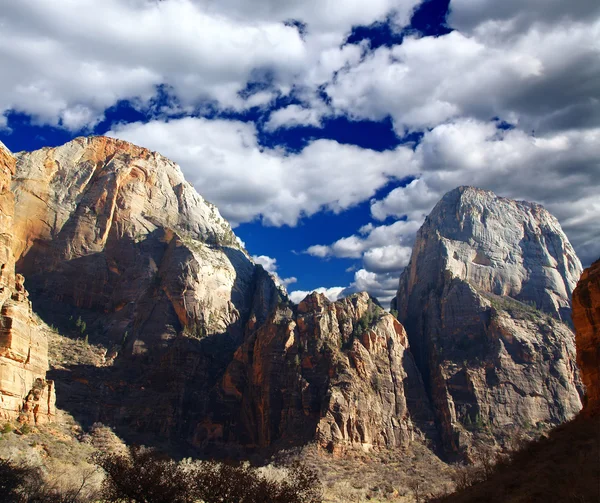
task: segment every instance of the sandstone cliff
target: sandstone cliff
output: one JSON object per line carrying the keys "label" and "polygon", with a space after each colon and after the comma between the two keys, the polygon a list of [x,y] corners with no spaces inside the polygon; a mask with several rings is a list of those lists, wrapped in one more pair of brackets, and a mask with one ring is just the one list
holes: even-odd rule
{"label": "sandstone cliff", "polygon": [[332,452],[339,453],[350,447],[360,447],[367,450],[374,446],[394,448],[407,445],[415,439],[434,438],[433,414],[425,394],[422,381],[409,350],[405,331],[398,321],[370,300],[366,292],[332,303],[320,294],[311,294],[296,307],[281,305],[267,322],[252,335],[237,351],[223,378],[221,390],[223,398],[231,402],[239,425],[238,438],[244,443],[261,446],[277,443],[284,446],[304,443],[316,439],[321,446]]}
{"label": "sandstone cliff", "polygon": [[402,274],[394,306],[406,328],[412,349],[430,394],[446,449],[451,452],[466,454],[473,445],[479,442],[503,443],[517,429],[543,428],[562,422],[576,414],[581,407],[575,358],[574,335],[566,324],[570,311],[570,297],[581,272],[580,263],[556,219],[539,205],[500,198],[490,192],[468,187],[461,187],[445,195],[428,217],[417,235],[410,263]]}
{"label": "sandstone cliff", "polygon": [[[102,367],[66,363],[55,371],[60,403],[84,423],[105,422],[133,435],[145,434],[174,443],[182,440],[196,447],[232,445],[256,448],[283,447],[314,440],[335,454],[352,447],[399,447],[415,439],[436,442],[436,425],[448,450],[465,453],[478,441],[502,443],[514,428],[541,428],[564,421],[580,409],[572,332],[564,322],[570,313],[570,296],[580,273],[579,262],[556,220],[539,206],[506,200],[476,189],[460,188],[444,197],[419,232],[410,264],[401,278],[397,304],[401,324],[362,294],[333,303],[315,294],[295,308],[266,271],[253,263],[225,220],[184,179],[179,167],[159,154],[109,137],[77,138],[61,147],[19,154],[12,186],[16,205],[12,232],[4,243],[8,275],[13,251],[18,271],[27,275],[32,294],[55,310],[94,321],[94,335],[100,334],[109,349]],[[40,396],[40,387],[31,385],[31,397]]]}
{"label": "sandstone cliff", "polygon": [[210,396],[238,346],[242,343],[247,325],[263,324],[283,295],[268,273],[254,265],[215,206],[205,201],[184,179],[179,166],[158,154],[109,137],[79,138],[57,148],[17,154],[17,167],[13,185],[16,206],[14,250],[19,271],[25,273],[36,301],[50,306],[52,311],[70,308],[71,317],[94,321],[92,336],[108,347],[107,361],[115,365],[101,369],[74,364],[53,372],[57,379],[59,405],[69,409],[85,424],[101,421],[169,441],[192,440],[197,424],[221,413]]}
{"label": "sandstone cliff", "polygon": [[227,332],[238,337],[252,307],[252,295],[255,267],[239,244],[229,225],[220,215],[215,206],[205,201],[185,180],[178,166],[158,154],[115,139],[99,137],[77,139],[61,147],[17,154],[17,171],[13,185],[16,201],[15,235],[14,248],[19,270],[28,276],[30,284],[35,283],[35,294],[79,307],[105,312],[108,333],[116,343],[122,341],[124,333],[128,334],[127,351],[140,354],[175,337],[183,328],[192,335],[202,336]]}
{"label": "sandstone cliff", "polygon": [[45,380],[48,363],[48,347],[45,334],[39,329],[33,315],[22,275],[15,273],[15,261],[12,248],[14,235],[13,221],[15,216],[14,197],[11,191],[11,181],[15,171],[15,160],[11,153],[0,143],[0,419],[18,419],[23,422],[41,423],[51,420],[54,414],[54,393],[53,382]]}
{"label": "sandstone cliff", "polygon": [[184,179],[178,166],[156,153],[112,138],[79,138],[61,147],[17,154],[17,171],[13,185],[17,206],[14,248],[19,271],[26,273],[36,298],[50,300],[55,308],[66,305],[97,320],[95,326],[112,346],[108,366],[65,365],[53,373],[58,381],[59,402],[84,423],[105,422],[133,434],[145,434],[174,443],[181,440],[198,447],[227,444],[255,448],[286,446],[314,441],[336,453],[349,447],[400,446],[414,439],[435,438],[433,415],[402,326],[362,294],[333,304],[321,296],[311,296],[295,309],[264,268],[254,265],[217,209],[202,199]]}
{"label": "sandstone cliff", "polygon": [[600,260],[595,262],[592,266],[584,271],[578,284],[573,294],[573,320],[576,332],[577,360],[581,373],[582,380],[586,390],[586,400],[584,411],[589,414],[597,415],[600,411]]}

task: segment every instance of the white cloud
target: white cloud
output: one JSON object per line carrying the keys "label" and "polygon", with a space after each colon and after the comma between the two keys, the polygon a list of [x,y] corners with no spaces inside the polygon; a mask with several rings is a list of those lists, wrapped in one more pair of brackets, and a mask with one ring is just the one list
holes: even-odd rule
{"label": "white cloud", "polygon": [[[272,97],[267,94],[242,98],[239,94],[249,81],[267,75],[275,91],[286,93],[294,86],[316,80],[326,81],[350,57],[353,49],[339,48],[354,24],[373,23],[396,10],[398,22],[407,23],[411,11],[420,0],[376,0],[366,4],[358,0],[263,1],[252,2],[199,0],[104,0],[100,2],[93,0],[0,0],[0,68],[5,69],[0,85],[0,112],[15,110],[32,115],[37,122],[61,125],[72,130],[92,126],[101,119],[105,110],[120,100],[135,100],[142,104],[149,101],[158,85],[166,86],[186,109],[213,101],[221,107],[239,110],[268,103]],[[307,23],[306,33],[301,34],[296,27],[284,24],[290,18]]]}
{"label": "white cloud", "polygon": [[498,129],[495,123],[464,119],[438,126],[426,134],[414,154],[413,165],[419,167],[420,177],[404,187],[396,188],[381,200],[372,201],[371,212],[376,219],[383,220],[389,217],[405,218],[390,225],[367,225],[360,228],[357,233],[328,245],[310,246],[305,252],[320,258],[344,257],[362,259],[363,268],[356,272],[354,280],[348,287],[347,292],[365,290],[385,302],[393,296],[401,270],[408,263],[415,234],[426,216],[446,192],[460,185],[471,185],[492,190],[501,196],[541,203],[557,217],[584,264],[588,264],[599,257],[598,237],[600,232],[600,129],[591,129],[583,132],[569,131],[534,137],[517,129],[507,130]]}
{"label": "white cloud", "polygon": [[412,247],[395,245],[394,244],[373,248],[366,251],[363,256],[363,260],[365,269],[376,273],[391,272],[397,273],[408,264],[412,251]]}
{"label": "white cloud", "polygon": [[308,295],[313,292],[324,294],[329,300],[334,301],[341,299],[353,293],[365,291],[378,300],[382,304],[384,308],[388,307],[391,300],[395,295],[398,287],[398,276],[390,273],[383,273],[379,274],[362,269],[358,269],[354,275],[354,280],[348,287],[320,287],[310,291],[295,290],[289,294],[290,298],[294,303],[298,304]]}
{"label": "white cloud", "polygon": [[321,287],[315,289],[311,291],[303,291],[299,290],[291,292],[289,295],[290,299],[295,303],[298,304],[308,295],[314,292],[323,294],[331,301],[335,301],[342,298],[346,295],[346,287],[333,287],[327,288]]}
{"label": "white cloud", "polygon": [[[366,45],[341,45],[353,26],[381,20],[394,11],[397,24],[404,25],[420,0],[306,0],[257,0],[249,3],[236,0],[103,0],[0,0],[0,128],[7,127],[5,112],[15,110],[31,115],[36,123],[58,124],[72,130],[90,128],[101,120],[107,108],[126,98],[145,111],[160,84],[174,98],[158,112],[191,114],[208,105],[236,110],[269,106],[278,96],[292,94],[303,102],[272,112],[265,127],[269,131],[301,125],[320,126],[324,117],[339,115],[377,120],[391,116],[397,131],[426,130],[417,151],[402,147],[390,152],[378,152],[319,139],[297,154],[260,146],[254,124],[232,121],[189,118],[117,126],[109,134],[155,149],[180,163],[188,179],[235,224],[260,218],[268,225],[295,225],[300,218],[325,210],[340,212],[372,197],[391,179],[411,176],[418,179],[371,204],[372,217],[381,222],[390,216],[405,217],[407,222],[378,226],[370,225],[334,243],[311,246],[307,252],[321,258],[349,257],[362,261],[349,290],[363,287],[383,299],[392,291],[391,281],[405,262],[415,230],[443,193],[465,183],[484,187],[505,196],[539,201],[558,217],[585,264],[598,256],[600,167],[600,4],[594,0],[451,0],[449,24],[458,30],[440,37],[407,37],[402,44],[369,52]],[[250,96],[240,92],[255,79],[269,84]],[[498,117],[516,126],[511,132],[497,129],[491,118]],[[307,24],[302,31],[283,21],[295,19]],[[330,102],[321,100],[321,90],[329,94]]]}
{"label": "white cloud", "polygon": [[234,224],[251,221],[259,216],[268,225],[295,225],[300,217],[312,215],[324,209],[340,212],[370,198],[393,177],[401,178],[414,171],[413,152],[410,148],[400,147],[392,151],[378,152],[329,140],[316,140],[296,155],[277,149],[268,149],[258,146],[254,124],[235,121],[184,118],[167,122],[132,123],[118,126],[108,134],[160,152],[181,165],[186,177],[202,195],[217,205],[224,216]]}
{"label": "white cloud", "polygon": [[331,250],[329,246],[325,245],[314,245],[309,247],[305,252],[313,256],[323,258],[330,256],[331,252]]}
{"label": "white cloud", "polygon": [[268,272],[272,274],[276,273],[277,267],[276,263],[276,259],[265,255],[257,256],[256,255],[251,257],[254,261],[254,262],[261,265]]}
{"label": "white cloud", "polygon": [[398,287],[399,277],[397,274],[385,273],[380,274],[363,269],[359,269],[355,274],[354,280],[346,291],[353,292],[367,291],[371,295],[377,298],[384,307],[388,307],[391,300],[395,295]]}
{"label": "white cloud", "polygon": [[534,24],[524,31],[509,34],[496,23],[483,24],[471,33],[455,31],[440,37],[407,37],[401,45],[379,48],[357,63],[341,70],[326,89],[335,111],[359,118],[379,120],[391,115],[398,131],[432,128],[446,121],[466,116],[484,120],[497,116],[517,124],[525,130],[542,132],[557,129],[588,127],[600,124],[600,20],[594,16],[581,20],[565,19],[553,25]]}
{"label": "white cloud", "polygon": [[266,271],[272,275],[276,282],[285,287],[286,287],[297,282],[297,277],[281,278],[277,271],[278,267],[276,259],[265,255],[260,256],[251,256],[254,262],[261,265]]}
{"label": "white cloud", "polygon": [[451,0],[450,7],[449,24],[462,31],[470,32],[478,28],[494,25],[503,26],[505,31],[525,31],[533,24],[544,24],[555,23],[565,19],[574,20],[586,20],[600,13],[600,4],[595,0],[571,0],[567,2],[563,0],[528,0],[524,2],[520,0],[505,0],[501,2],[494,0]]}
{"label": "white cloud", "polygon": [[390,225],[375,226],[368,224],[360,228],[357,234],[339,240],[330,245],[315,245],[308,248],[305,253],[321,258],[361,258],[363,267],[355,272],[353,282],[344,290],[344,295],[354,292],[366,291],[386,305],[395,293],[400,273],[409,261],[416,232],[420,226],[420,222],[399,220]]}
{"label": "white cloud", "polygon": [[296,105],[290,105],[290,106],[277,110],[273,112],[265,126],[265,130],[269,131],[273,131],[280,128],[288,128],[300,126],[310,126],[321,127],[321,113],[315,109],[307,108]]}
{"label": "white cloud", "polygon": [[385,269],[397,270],[405,265],[408,261],[406,254],[410,255],[410,251],[416,232],[420,226],[420,222],[399,220],[390,225],[375,226],[371,225],[362,227],[357,234],[340,239],[330,245],[312,245],[305,252],[310,255],[322,258],[330,257],[343,258],[365,258],[365,254],[369,254],[366,258],[369,263],[374,264],[374,259],[380,257],[381,263],[377,267]]}
{"label": "white cloud", "polygon": [[416,150],[416,163],[421,166],[421,177],[405,187],[395,189],[384,198],[371,205],[372,215],[380,220],[390,216],[402,217],[408,215],[409,221],[420,223],[444,193],[460,185],[471,185],[492,190],[501,196],[539,202],[557,217],[583,262],[589,263],[600,255],[597,238],[600,234],[600,203],[598,199],[600,187],[600,128],[582,132],[570,131],[533,137],[517,129],[505,131],[498,130],[493,123],[465,119],[436,127],[427,133]]}
{"label": "white cloud", "polygon": [[384,220],[389,216],[394,216],[401,217],[406,215],[410,221],[421,222],[428,212],[436,204],[439,199],[438,195],[430,192],[424,182],[417,178],[405,187],[392,190],[383,200],[374,201],[371,206],[371,212],[374,218],[380,220]]}
{"label": "white cloud", "polygon": [[287,288],[288,286],[292,284],[297,283],[298,279],[295,277],[290,277],[281,280],[282,284]]}

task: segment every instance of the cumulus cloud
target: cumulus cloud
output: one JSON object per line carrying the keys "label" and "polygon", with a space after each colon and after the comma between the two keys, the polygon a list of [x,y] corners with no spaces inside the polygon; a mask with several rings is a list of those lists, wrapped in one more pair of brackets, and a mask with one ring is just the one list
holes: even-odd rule
{"label": "cumulus cloud", "polygon": [[391,151],[378,152],[329,140],[315,140],[299,153],[291,154],[279,149],[266,149],[257,144],[256,129],[252,123],[198,118],[186,118],[178,120],[123,124],[113,129],[108,134],[160,152],[181,165],[186,177],[204,197],[218,205],[221,213],[235,225],[259,218],[267,225],[295,225],[300,217],[312,215],[324,209],[338,213],[370,198],[393,177],[402,178],[415,169],[412,149],[401,146]]}
{"label": "cumulus cloud", "polygon": [[346,294],[347,288],[343,287],[333,287],[327,288],[323,287],[319,287],[311,291],[305,291],[299,290],[291,292],[289,296],[292,301],[297,304],[301,302],[308,295],[314,292],[324,294],[329,300],[334,301],[344,297]]}
{"label": "cumulus cloud", "polygon": [[295,290],[289,294],[290,298],[294,303],[298,304],[308,295],[313,292],[324,294],[329,300],[334,301],[341,299],[353,293],[361,292],[365,291],[378,300],[384,307],[388,306],[391,300],[395,295],[398,287],[398,275],[393,273],[374,273],[361,268],[355,272],[353,281],[347,287],[320,287],[310,291]]}
{"label": "cumulus cloud", "polygon": [[568,20],[580,20],[585,21],[600,14],[600,4],[594,0],[571,0],[567,3],[563,0],[529,0],[525,3],[521,0],[506,0],[499,2],[492,0],[451,0],[449,22],[453,26],[462,31],[470,32],[478,28],[494,25],[503,25],[505,31],[525,31],[533,24],[548,24]]}
{"label": "cumulus cloud", "polygon": [[396,290],[399,276],[403,268],[407,265],[409,261],[416,232],[421,222],[400,220],[389,225],[376,226],[368,224],[360,228],[357,234],[338,240],[330,245],[314,245],[308,248],[305,253],[321,258],[352,258],[361,259],[363,267],[355,272],[353,282],[344,290],[343,295],[355,292],[366,291],[377,298],[385,304],[389,303]]}
{"label": "cumulus cloud", "polygon": [[386,273],[379,274],[365,269],[361,269],[355,272],[354,280],[347,289],[346,292],[355,292],[366,291],[371,295],[377,298],[385,307],[389,306],[390,301],[395,295],[398,288],[399,278],[398,274]]}
{"label": "cumulus cloud", "polygon": [[266,271],[270,273],[279,284],[287,288],[289,285],[297,282],[297,277],[281,278],[277,271],[278,267],[276,258],[274,258],[264,255],[259,256],[252,256],[253,261],[257,264],[260,264]]}
{"label": "cumulus cloud", "polygon": [[572,111],[586,106],[598,111],[600,87],[600,21],[589,22],[571,22],[545,29],[537,27],[509,39],[488,33],[468,36],[456,30],[442,37],[408,38],[402,44],[390,48],[382,47],[370,54],[357,65],[341,70],[327,88],[333,107],[347,114],[377,120],[391,114],[397,131],[431,128],[448,120],[465,116],[486,120],[498,116],[527,130],[545,131],[558,128],[569,128],[600,124],[600,114],[595,113],[593,120],[587,113],[581,118]]}
{"label": "cumulus cloud", "polygon": [[583,132],[569,131],[538,136],[533,136],[518,129],[501,129],[493,122],[461,119],[435,127],[426,133],[414,153],[413,165],[419,167],[419,178],[405,186],[394,189],[381,199],[371,201],[371,214],[376,219],[382,221],[390,217],[404,219],[389,225],[365,225],[355,234],[328,245],[319,244],[307,248],[306,253],[324,259],[339,257],[361,259],[363,268],[355,273],[354,281],[348,286],[347,292],[365,290],[384,301],[393,296],[402,270],[408,263],[415,234],[426,216],[446,192],[460,185],[471,185],[492,190],[501,196],[541,203],[557,217],[584,264],[589,264],[599,256],[598,239],[600,232],[600,201],[597,195],[600,188],[600,129],[591,129]]}
{"label": "cumulus cloud", "polygon": [[290,106],[274,111],[271,115],[265,126],[265,130],[269,131],[273,131],[280,128],[290,128],[300,126],[312,126],[319,127],[321,124],[322,113],[313,108],[307,108],[297,105],[290,105]]}
{"label": "cumulus cloud", "polygon": [[373,201],[371,205],[371,215],[378,220],[384,220],[389,216],[395,216],[400,217],[405,216],[411,221],[416,222],[420,222],[439,199],[438,194],[431,192],[424,181],[420,179],[416,179],[410,183],[405,187],[392,190],[383,200]]}
{"label": "cumulus cloud", "polygon": [[[58,125],[71,130],[90,129],[101,120],[106,109],[125,99],[147,114],[154,106],[161,115],[148,122],[114,126],[109,134],[155,149],[178,162],[189,180],[235,224],[260,219],[267,225],[294,225],[302,218],[327,209],[338,213],[371,198],[393,178],[415,177],[414,181],[371,203],[371,214],[376,222],[337,242],[312,245],[306,252],[323,259],[352,258],[361,263],[350,286],[330,288],[330,296],[363,288],[384,300],[394,291],[398,273],[405,264],[417,228],[442,194],[461,184],[478,185],[504,196],[541,202],[558,217],[584,263],[597,259],[600,211],[597,194],[600,187],[600,6],[595,0],[502,0],[451,0],[448,22],[455,31],[439,37],[406,36],[402,44],[370,50],[367,44],[343,44],[352,27],[390,18],[400,28],[421,0],[306,0],[257,0],[253,2],[198,0],[63,0],[0,0],[0,68],[6,69],[0,82],[0,128],[6,127],[9,110],[31,115],[34,122]],[[303,125],[320,127],[325,117],[343,115],[352,119],[392,119],[396,132],[423,131],[425,136],[416,149],[402,147],[383,153],[326,140],[314,140],[298,154],[260,146],[253,123],[195,118],[164,120],[164,114],[194,114],[203,109],[242,111],[255,106],[264,108],[266,132]],[[282,95],[301,101],[278,110],[267,109]],[[154,104],[157,86],[169,93],[169,103]],[[511,124],[511,130],[500,126],[500,120]],[[403,220],[384,225],[389,217]]]}
{"label": "cumulus cloud", "polygon": [[304,252],[310,255],[322,258],[330,257],[345,258],[363,258],[367,262],[372,265],[370,270],[386,271],[397,270],[404,266],[408,261],[412,244],[420,222],[400,220],[390,225],[375,226],[369,225],[362,227],[357,234],[340,239],[330,245],[312,245]]}
{"label": "cumulus cloud", "polygon": [[[261,80],[271,85],[273,91],[284,94],[297,85],[330,78],[331,73],[346,63],[353,50],[339,47],[354,24],[371,23],[392,13],[397,23],[406,23],[419,0],[376,0],[366,4],[358,0],[333,1],[312,0],[307,2],[261,0],[252,2],[199,0],[104,0],[100,2],[93,0],[21,0],[17,2],[2,0],[0,12],[0,67],[6,69],[0,84],[0,112],[14,110],[31,115],[36,122],[62,126],[74,130],[93,126],[101,119],[105,110],[120,100],[133,100],[143,107],[154,96],[159,85],[168,90],[186,111],[207,103],[215,103],[218,107],[239,110],[268,103],[269,96],[243,93],[249,81]],[[299,30],[289,19],[306,24],[306,30]]]}

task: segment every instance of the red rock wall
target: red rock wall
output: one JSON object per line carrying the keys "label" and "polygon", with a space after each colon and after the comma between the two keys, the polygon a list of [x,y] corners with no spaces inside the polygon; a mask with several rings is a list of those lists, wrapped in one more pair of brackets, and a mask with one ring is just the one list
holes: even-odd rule
{"label": "red rock wall", "polygon": [[[316,440],[320,446],[337,455],[352,447],[368,450],[374,447],[396,448],[408,445],[413,440],[427,436],[433,431],[433,416],[420,377],[408,348],[408,341],[403,327],[395,318],[373,304],[365,292],[333,303],[320,294],[312,294],[299,304],[296,313],[282,307],[238,350],[222,381],[223,398],[232,401],[238,414],[232,422],[240,425],[238,443],[259,447],[274,446],[284,447]],[[213,426],[212,431],[222,431]]]}
{"label": "red rock wall", "polygon": [[597,414],[600,409],[600,259],[589,268],[584,271],[573,294],[573,311],[572,316],[576,331],[577,362],[580,369],[582,380],[586,388],[586,400],[584,404],[584,411]]}
{"label": "red rock wall", "polygon": [[53,417],[55,397],[53,383],[45,380],[48,363],[48,349],[46,336],[38,327],[33,317],[30,303],[24,285],[23,275],[15,275],[15,261],[12,249],[13,240],[14,196],[11,190],[11,179],[15,169],[15,159],[0,143],[0,420],[18,420],[35,423],[46,422]]}

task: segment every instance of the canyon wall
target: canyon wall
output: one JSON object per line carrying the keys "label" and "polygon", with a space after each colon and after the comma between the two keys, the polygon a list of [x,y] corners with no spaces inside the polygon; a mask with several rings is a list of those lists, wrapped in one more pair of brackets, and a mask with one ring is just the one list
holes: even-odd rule
{"label": "canyon wall", "polygon": [[315,441],[336,454],[349,447],[400,446],[415,440],[436,442],[433,414],[402,325],[363,294],[333,304],[321,296],[310,296],[296,308],[268,273],[253,263],[225,220],[184,179],[179,167],[158,154],[109,137],[79,138],[61,147],[17,154],[17,172],[13,186],[18,210],[15,220],[16,236],[13,244],[18,269],[30,278],[36,298],[80,312],[99,320],[94,326],[111,346],[111,365],[97,369],[74,365],[64,372],[56,372],[59,382],[59,403],[72,411],[83,423],[103,422],[170,441],[183,440],[194,447],[231,446],[265,449]]}
{"label": "canyon wall", "polygon": [[573,417],[581,408],[579,379],[575,361],[575,339],[569,326],[571,294],[581,273],[581,265],[557,220],[539,205],[501,198],[490,192],[468,187],[461,187],[446,194],[427,218],[417,235],[410,263],[402,274],[394,306],[407,330],[411,347],[430,394],[446,450],[452,453],[468,456],[471,449],[480,442],[504,445],[517,430],[544,429]]}
{"label": "canyon wall", "polygon": [[586,401],[584,409],[586,413],[597,415],[600,411],[600,259],[583,272],[580,280],[573,294],[573,320],[576,332],[577,361],[581,372],[581,377],[586,390]]}
{"label": "canyon wall", "polygon": [[0,142],[0,419],[7,420],[19,419],[21,422],[40,423],[51,421],[54,415],[54,383],[45,379],[48,366],[48,348],[46,336],[38,327],[38,323],[34,318],[22,275],[15,273],[15,260],[13,252],[15,211],[14,196],[11,190],[12,178],[15,172],[15,160],[11,153]]}

